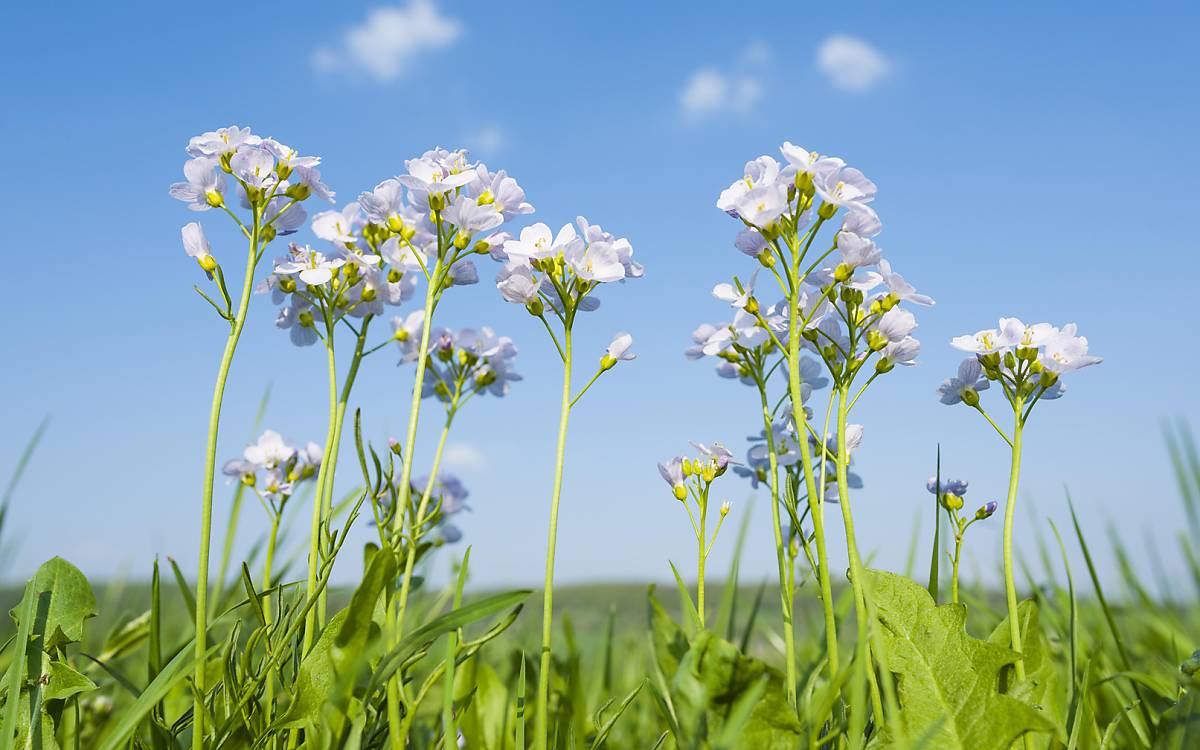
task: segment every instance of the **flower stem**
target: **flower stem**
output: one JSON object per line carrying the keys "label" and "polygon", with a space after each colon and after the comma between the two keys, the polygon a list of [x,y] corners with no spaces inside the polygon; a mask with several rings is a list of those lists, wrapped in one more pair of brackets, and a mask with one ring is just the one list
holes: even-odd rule
{"label": "flower stem", "polygon": [[959,604],[959,567],[963,537],[962,533],[957,533],[955,540],[955,548],[952,563],[952,579],[951,583],[952,593],[952,603]]}
{"label": "flower stem", "polygon": [[768,447],[770,476],[769,480],[773,530],[776,548],[782,616],[784,627],[787,688],[787,698],[789,706],[795,711],[797,707],[797,675],[795,641],[793,619],[793,594],[790,570],[783,536],[779,505],[780,501],[777,450],[775,444],[771,410],[765,386],[760,380],[759,390],[763,412],[763,423]]}
{"label": "flower stem", "polygon": [[708,488],[706,487],[701,497],[699,528],[697,536],[698,547],[697,580],[697,607],[700,630],[704,630],[706,621],[705,612],[705,565],[707,553],[706,544],[706,532],[707,500]]}
{"label": "flower stem", "polygon": [[195,690],[192,747],[196,750],[202,750],[204,743],[204,722],[205,710],[203,703],[206,690],[205,670],[207,645],[208,573],[212,518],[212,502],[218,432],[224,392],[234,354],[244,325],[253,286],[253,279],[258,256],[261,232],[261,210],[256,207],[242,291],[237,312],[233,319],[217,374],[211,407],[206,447],[204,474],[202,489],[200,546],[196,589],[195,638],[196,663],[193,680]]}
{"label": "flower stem", "polygon": [[1022,646],[1017,597],[1013,567],[1013,529],[1021,459],[1023,426],[1021,419],[1024,399],[1017,397],[1013,403],[1015,418],[1011,446],[1011,457],[1009,486],[1005,511],[1005,519],[1003,533],[1003,550],[1005,585],[1011,642],[1011,646],[1018,655],[1015,665],[1018,680],[1025,680],[1025,665],[1021,656]]}
{"label": "flower stem", "polygon": [[[439,256],[432,272],[428,277],[421,337],[418,349],[417,364],[405,441],[401,447],[404,452],[393,529],[397,535],[401,534],[409,500],[411,496],[411,478],[418,420],[428,353],[433,309],[441,276],[441,255],[439,247]],[[400,680],[397,674],[388,681],[387,704],[390,743],[393,750],[404,750],[406,739],[400,732]],[[391,633],[390,645],[395,646],[402,635],[404,608],[387,607],[388,629]],[[400,593],[405,604],[408,592],[406,586]],[[415,539],[410,539],[410,545],[415,544]],[[416,518],[412,521],[414,530]],[[415,554],[415,550],[410,550],[410,554]]]}
{"label": "flower stem", "polygon": [[[276,547],[281,514],[275,514],[272,518],[272,523],[265,554],[262,590],[270,590],[273,561]],[[265,687],[266,695],[264,703],[267,723],[272,720],[275,687],[273,675],[267,674]],[[268,629],[272,622],[271,597],[267,595],[263,603],[264,622]]]}
{"label": "flower stem", "polygon": [[535,749],[546,750],[548,739],[548,720],[551,661],[553,579],[559,504],[561,494],[567,430],[571,404],[572,338],[571,326],[567,324],[564,331],[564,363],[562,400],[550,513],[543,601],[542,635],[535,729]]}
{"label": "flower stem", "polygon": [[792,278],[796,279],[789,297],[789,334],[788,343],[789,393],[792,404],[793,419],[795,424],[813,529],[818,562],[817,572],[824,617],[828,668],[831,681],[837,679],[839,659],[837,637],[837,625],[833,606],[831,581],[828,560],[823,510],[823,495],[818,492],[813,472],[812,457],[806,434],[807,430],[807,414],[804,408],[800,377],[799,284],[799,257],[793,259]]}
{"label": "flower stem", "polygon": [[[334,346],[333,324],[327,319],[326,323],[327,335],[325,340],[327,355],[329,402],[329,411],[325,444],[326,452],[319,468],[313,500],[310,530],[310,544],[306,596],[310,598],[317,596],[318,573],[321,566],[321,532],[324,515],[324,497],[326,484],[330,482],[331,461],[328,454],[336,429],[338,398],[336,360]],[[308,611],[301,655],[306,655],[315,640],[318,625],[324,618],[319,617],[318,612],[321,608],[320,602]]]}
{"label": "flower stem", "polygon": [[[869,645],[870,615],[868,611],[864,588],[865,572],[857,546],[848,490],[848,467],[850,458],[846,443],[846,419],[848,411],[848,385],[838,386],[836,475],[839,495],[839,503],[844,523],[847,549],[851,572],[851,583],[855,600],[857,627],[857,652],[859,657],[865,661],[863,668],[867,674],[872,706],[877,724],[885,720],[879,688],[874,679]],[[859,693],[852,710],[859,723],[853,725],[850,734],[851,738],[860,738],[863,732],[854,730],[854,726],[865,727],[866,712]]]}

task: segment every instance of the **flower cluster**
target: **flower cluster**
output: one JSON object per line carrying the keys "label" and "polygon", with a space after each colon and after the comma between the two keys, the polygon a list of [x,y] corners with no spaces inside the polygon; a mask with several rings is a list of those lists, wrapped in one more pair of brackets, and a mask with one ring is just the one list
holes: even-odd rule
{"label": "flower cluster", "polygon": [[[963,508],[965,502],[964,497],[968,488],[968,481],[956,479],[940,480],[936,477],[930,477],[926,483],[927,490],[936,496],[941,507],[954,516]],[[984,520],[994,514],[998,507],[998,503],[994,501],[989,501],[979,508],[975,513],[972,521],[965,523],[968,525],[975,520]]]}
{"label": "flower cluster", "polygon": [[231,459],[224,464],[222,471],[225,475],[238,480],[244,485],[251,488],[266,501],[281,506],[295,491],[297,485],[314,478],[322,462],[323,452],[320,446],[312,441],[299,448],[289,443],[277,432],[266,429],[255,442],[247,445],[240,458]]}
{"label": "flower cluster", "polygon": [[573,317],[576,311],[596,310],[600,303],[591,293],[598,285],[643,276],[644,268],[633,259],[633,247],[626,238],[617,238],[597,225],[591,225],[581,215],[575,225],[565,224],[556,234],[543,222],[522,229],[517,239],[507,239],[502,245],[494,246],[491,256],[504,263],[497,277],[497,286],[506,301],[525,306],[531,314],[540,317],[547,306],[561,317]]}
{"label": "flower cluster", "polygon": [[[497,337],[491,328],[484,326],[478,330],[465,328],[456,334],[446,328],[431,332],[431,342],[427,365],[427,375],[422,384],[422,398],[434,396],[455,409],[472,395],[489,393],[500,398],[508,394],[509,383],[523,379],[513,368],[517,349],[510,337]],[[412,361],[417,355],[412,336],[408,335],[408,318],[396,318],[393,322],[396,338],[402,353],[402,362]]]}
{"label": "flower cluster", "polygon": [[437,294],[452,286],[478,283],[478,271],[467,255],[489,252],[507,239],[507,233],[486,234],[514,217],[534,211],[517,182],[502,171],[493,173],[483,164],[468,161],[467,152],[436,149],[406,162],[407,174],[385,180],[339,211],[326,211],[313,217],[312,232],[331,246],[328,252],[293,244],[288,255],[277,259],[273,273],[260,289],[272,291],[276,304],[288,303],[279,313],[277,326],[289,330],[293,343],[310,346],[344,316],[365,318],[384,314],[386,307],[398,305],[411,298],[422,275]]}
{"label": "flower cluster", "polygon": [[998,383],[1011,404],[1057,399],[1066,391],[1060,376],[1100,362],[1101,358],[1088,354],[1088,339],[1078,335],[1076,325],[1072,322],[1060,328],[1046,323],[1027,325],[1016,318],[1000,318],[998,328],[982,330],[974,334],[955,337],[951,342],[952,347],[973,355],[960,363],[956,376],[946,380],[937,388],[941,403],[951,405],[961,402],[978,409],[980,391],[988,389],[993,382]]}
{"label": "flower cluster", "polygon": [[[191,158],[183,165],[185,181],[172,184],[169,190],[171,196],[186,203],[193,211],[206,211],[213,208],[222,209],[232,215],[248,238],[256,230],[259,241],[264,245],[278,236],[294,233],[308,218],[302,202],[313,196],[332,202],[335,194],[322,181],[318,166],[321,160],[314,156],[301,156],[297,150],[274,139],[257,136],[247,128],[231,126],[190,138],[186,151]],[[210,276],[217,267],[201,226],[193,221],[184,228],[183,237],[185,250]],[[232,179],[240,205],[251,212],[250,228],[233,214],[227,203],[228,178]]]}
{"label": "flower cluster", "polygon": [[[746,226],[735,240],[735,246],[770,270],[785,295],[795,295],[804,347],[821,357],[836,384],[851,382],[871,356],[876,354],[873,377],[890,371],[895,365],[914,365],[921,346],[912,334],[917,325],[914,315],[900,304],[933,305],[933,299],[921,294],[891,267],[875,240],[883,226],[870,204],[875,198],[876,186],[858,170],[845,165],[841,159],[817,155],[786,142],[781,149],[787,163],[783,165],[766,155],[746,164],[743,176],[722,193],[716,205]],[[713,355],[725,359],[718,372],[729,377],[744,377],[743,351],[761,346],[768,337],[782,348],[787,344],[791,328],[790,307],[786,300],[763,310],[755,296],[755,278],[745,287],[736,278],[733,284],[717,284],[712,293],[738,311],[731,325],[700,327],[693,335],[696,346],[688,356]],[[822,225],[833,218],[841,208],[845,210],[831,247],[811,259],[806,255]],[[797,273],[780,275],[777,260],[793,257]]]}

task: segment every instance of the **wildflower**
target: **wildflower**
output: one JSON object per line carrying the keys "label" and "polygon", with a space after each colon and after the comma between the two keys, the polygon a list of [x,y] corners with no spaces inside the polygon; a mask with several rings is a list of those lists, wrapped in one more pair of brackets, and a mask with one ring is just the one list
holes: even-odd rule
{"label": "wildflower", "polygon": [[242,146],[257,146],[263,141],[260,137],[252,134],[249,128],[239,128],[236,124],[228,127],[209,132],[190,138],[187,150],[188,154],[195,157],[212,157],[217,158],[235,153]]}
{"label": "wildflower", "polygon": [[951,405],[963,402],[971,406],[978,404],[978,392],[989,388],[990,384],[988,380],[982,376],[982,367],[978,359],[973,357],[965,359],[960,363],[956,376],[946,380],[937,389],[941,403]]}
{"label": "wildflower", "polygon": [[586,243],[572,243],[565,259],[577,277],[586,281],[605,282],[617,281],[625,278],[625,266],[620,260],[612,243],[605,241]]}
{"label": "wildflower", "polygon": [[813,182],[816,193],[820,196],[823,202],[821,211],[830,214],[838,208],[844,207],[851,211],[860,209],[875,198],[876,186],[857,169],[843,166],[837,169],[828,170],[814,175]]}
{"label": "wildflower", "polygon": [[311,195],[328,202],[333,203],[336,195],[321,179],[321,173],[314,167],[297,166],[291,174],[297,182],[286,191],[287,196],[302,201]]}
{"label": "wildflower", "polygon": [[880,261],[882,253],[872,240],[844,230],[835,235],[837,247],[842,256],[842,263],[851,269],[859,268],[864,266],[873,265]]}
{"label": "wildflower", "polygon": [[684,481],[684,476],[682,468],[683,461],[683,457],[675,457],[666,462],[660,462],[658,465],[659,472],[662,477],[672,488],[673,494],[677,500],[684,501],[687,497],[687,490]]}
{"label": "wildflower", "polygon": [[938,494],[940,483],[940,491],[944,493],[950,493],[955,495],[962,496],[966,494],[969,484],[966,480],[954,479],[943,479],[939,481],[937,477],[930,477],[926,483],[927,490],[932,494]]}
{"label": "wildflower", "polygon": [[740,290],[732,284],[728,283],[717,284],[712,291],[713,296],[719,300],[729,303],[731,307],[741,310],[746,308],[754,296],[754,290],[758,273],[757,269],[748,283]]}
{"label": "wildflower", "polygon": [[792,178],[798,187],[812,184],[816,176],[831,172],[835,172],[843,167],[844,163],[840,158],[823,156],[815,152],[811,152],[785,141],[780,150],[785,159],[788,163],[788,167],[784,171],[784,176]]}
{"label": "wildflower", "polygon": [[320,157],[310,156],[300,156],[296,150],[279,142],[273,138],[269,137],[261,140],[261,148],[271,154],[279,164],[286,168],[289,172],[298,168],[310,168],[318,166],[321,161]]}
{"label": "wildflower", "polygon": [[275,181],[275,161],[271,154],[263,149],[252,147],[238,149],[230,159],[229,166],[234,176],[247,186],[254,188],[261,188]]}
{"label": "wildflower", "polygon": [[172,184],[168,190],[171,197],[189,203],[189,209],[196,211],[205,211],[213,207],[220,207],[224,204],[223,192],[225,188],[224,175],[219,171],[217,161],[211,158],[201,156],[187,161],[184,165],[184,174],[186,181]]}
{"label": "wildflower", "polygon": [[744,221],[761,229],[765,229],[773,225],[788,207],[787,190],[785,186],[780,184],[771,184],[749,190],[738,199],[734,206],[738,216]]}
{"label": "wildflower", "polygon": [[530,261],[553,257],[571,248],[578,240],[574,227],[569,224],[563,226],[556,235],[552,235],[550,228],[545,224],[539,222],[522,229],[518,240],[507,240],[503,246],[508,259],[512,264],[529,265]]}
{"label": "wildflower", "polygon": [[277,262],[274,270],[276,274],[290,275],[298,273],[301,280],[310,285],[320,285],[329,282],[333,276],[333,272],[345,264],[345,260],[341,258],[328,258],[322,253],[306,245],[302,246],[293,243],[289,248],[289,256]]}
{"label": "wildflower", "polygon": [[512,303],[528,305],[536,302],[540,304],[538,295],[541,284],[534,276],[531,268],[526,265],[515,264],[510,262],[503,266],[497,278],[497,286],[504,299]]}
{"label": "wildflower", "polygon": [[608,346],[605,354],[601,360],[601,370],[608,370],[615,366],[619,361],[629,361],[635,359],[636,355],[629,351],[633,341],[631,334],[623,332],[616,334]]}
{"label": "wildflower", "polygon": [[393,338],[397,341],[401,351],[401,363],[415,361],[418,357],[420,333],[424,322],[425,310],[416,310],[405,316],[394,317],[392,321],[393,329]]}
{"label": "wildflower", "polygon": [[319,213],[313,217],[312,224],[313,233],[319,238],[340,245],[354,243],[357,239],[355,232],[360,222],[360,207],[358,203],[349,203],[340,211],[326,211]]}
{"label": "wildflower", "polygon": [[278,235],[289,235],[294,233],[307,221],[307,214],[303,206],[298,203],[293,203],[291,199],[285,196],[277,196],[270,201],[264,210],[264,215]]}
{"label": "wildflower", "polygon": [[691,442],[693,446],[712,461],[718,476],[724,473],[729,464],[738,462],[733,461],[733,455],[725,446],[718,442],[714,443],[710,445],[696,442]]}
{"label": "wildflower", "polygon": [[485,166],[481,165],[476,172],[476,177],[468,187],[469,192],[480,205],[489,205],[492,210],[500,214],[502,221],[507,221],[519,215],[534,213],[534,207],[525,200],[525,193],[518,183],[503,170],[493,173],[489,172]]}
{"label": "wildflower", "polygon": [[[1077,325],[1071,322],[1059,330],[1045,342],[1044,351],[1039,360],[1046,370],[1059,374],[1071,372],[1102,362],[1102,358],[1088,354],[1088,342],[1086,338],[1077,335]],[[1045,394],[1041,397],[1046,398]]]}
{"label": "wildflower", "polygon": [[295,346],[309,346],[313,344],[320,338],[315,326],[316,320],[313,314],[311,304],[299,296],[294,296],[289,305],[280,308],[276,321],[276,327],[289,330],[289,338]]}
{"label": "wildflower", "polygon": [[866,204],[858,206],[857,210],[848,212],[844,215],[840,231],[851,233],[864,238],[871,238],[877,236],[882,230],[882,225],[877,213]]}
{"label": "wildflower", "polygon": [[459,261],[450,267],[447,277],[451,285],[469,285],[478,283],[479,279],[477,268],[471,260],[466,259]]}
{"label": "wildflower", "polygon": [[501,213],[491,204],[482,205],[466,195],[459,195],[443,214],[443,218],[458,228],[460,233],[470,236],[481,231],[486,231],[496,227],[503,223],[504,219]]}
{"label": "wildflower", "polygon": [[202,269],[212,278],[212,272],[216,267],[217,263],[211,254],[211,248],[201,225],[196,222],[190,222],[181,229],[182,240],[186,254],[195,259]]}
{"label": "wildflower", "polygon": [[742,201],[747,193],[757,188],[775,185],[780,175],[780,168],[778,162],[773,158],[765,155],[745,164],[743,177],[730,185],[719,197],[716,204],[717,208],[735,217],[746,218],[740,213],[738,204]]}
{"label": "wildflower", "polygon": [[[893,272],[890,263],[885,259],[880,259],[878,265],[882,282],[888,289],[890,294],[898,301],[908,301],[914,304],[924,306],[934,306],[933,298],[917,293],[914,287],[898,274]],[[860,216],[863,212],[854,212],[847,216]]]}

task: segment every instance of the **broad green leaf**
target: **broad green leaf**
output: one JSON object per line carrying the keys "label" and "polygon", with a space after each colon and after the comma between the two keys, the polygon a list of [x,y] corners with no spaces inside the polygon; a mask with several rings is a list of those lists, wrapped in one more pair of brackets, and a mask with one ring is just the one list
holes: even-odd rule
{"label": "broad green leaf", "polygon": [[679,663],[690,647],[686,636],[683,631],[667,614],[654,595],[654,587],[651,586],[648,593],[649,609],[649,622],[655,659],[660,671],[668,680],[678,669]]}
{"label": "broad green leaf", "polygon": [[1044,716],[1023,702],[999,692],[1000,671],[1016,661],[1015,652],[969,636],[965,629],[966,606],[953,604],[937,606],[926,589],[904,577],[881,571],[866,571],[886,646],[887,668],[896,675],[901,709],[899,718],[908,737],[928,737],[923,746],[931,750],[1006,750],[1026,732],[1050,732],[1054,727]]}
{"label": "broad green leaf", "polygon": [[[1044,715],[1054,727],[1054,739],[1063,744],[1067,743],[1066,718],[1066,695],[1060,671],[1054,663],[1050,645],[1039,625],[1037,604],[1031,600],[1024,600],[1018,604],[1018,614],[1022,636],[1023,652],[1026,674],[1026,680],[1006,686],[1006,694],[1027,704]],[[1001,648],[1007,648],[1010,638],[1008,619],[1006,617],[994,630],[988,638],[989,642]],[[1050,747],[1051,738],[1047,736],[1034,737],[1034,746],[1040,748]],[[1006,670],[1005,680],[1016,679],[1013,670]]]}
{"label": "broad green leaf", "polygon": [[[83,637],[84,622],[97,614],[96,601],[89,583],[82,573],[70,563],[59,557],[54,557],[39,568],[32,580],[30,589],[26,595],[34,597],[36,601],[33,611],[34,621],[32,625],[35,634],[42,634],[42,648],[48,651],[81,641]],[[23,607],[19,605],[10,612],[14,622],[19,622],[19,613]]]}
{"label": "broad green leaf", "polygon": [[77,694],[93,690],[97,687],[90,679],[77,671],[68,664],[58,660],[50,660],[47,666],[46,683],[43,696],[45,700],[62,700]]}

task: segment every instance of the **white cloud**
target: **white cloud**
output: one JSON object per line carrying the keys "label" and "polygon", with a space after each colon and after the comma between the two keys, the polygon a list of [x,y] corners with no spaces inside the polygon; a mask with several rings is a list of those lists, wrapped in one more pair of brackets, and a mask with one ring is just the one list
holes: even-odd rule
{"label": "white cloud", "polygon": [[703,68],[693,73],[680,93],[680,104],[685,115],[695,118],[725,112],[741,114],[748,112],[761,97],[763,85],[757,77],[749,75],[729,75],[712,68]]}
{"label": "white cloud", "polygon": [[892,63],[882,52],[864,40],[843,34],[829,36],[817,50],[817,67],[836,88],[855,93],[863,93],[875,88],[891,73]]}
{"label": "white cloud", "polygon": [[488,459],[482,450],[473,445],[465,443],[451,443],[445,449],[443,457],[443,464],[447,469],[460,471],[485,468]]}
{"label": "white cloud", "polygon": [[320,47],[312,54],[312,64],[317,70],[325,72],[364,72],[378,82],[390,82],[404,75],[412,64],[424,54],[450,45],[461,36],[463,28],[459,20],[442,15],[432,0],[411,0],[404,6],[379,7],[371,10],[363,24],[345,29],[337,43]]}
{"label": "white cloud", "polygon": [[508,142],[505,132],[497,126],[492,124],[487,124],[479,129],[466,134],[464,141],[465,145],[473,151],[486,156],[493,156],[504,149]]}

